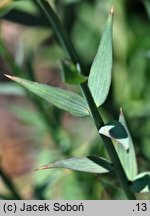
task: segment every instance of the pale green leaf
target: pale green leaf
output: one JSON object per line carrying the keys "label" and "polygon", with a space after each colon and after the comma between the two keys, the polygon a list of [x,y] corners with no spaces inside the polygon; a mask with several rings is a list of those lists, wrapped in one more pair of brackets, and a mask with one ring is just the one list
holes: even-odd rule
{"label": "pale green leaf", "polygon": [[136,158],[133,142],[131,136],[127,127],[126,122],[122,111],[121,109],[120,118],[119,116],[119,121],[125,128],[128,134],[129,138],[129,151],[126,151],[124,147],[119,143],[115,143],[115,146],[120,159],[122,164],[124,168],[128,178],[130,179],[128,180],[133,180],[137,174],[138,171]]}
{"label": "pale green leaf", "polygon": [[99,157],[94,156],[92,157],[77,157],[61,160],[55,162],[47,165],[45,165],[35,170],[41,170],[55,168],[64,168],[79,171],[83,172],[96,173],[106,173],[113,170],[113,167],[111,163],[107,160]]}
{"label": "pale green leaf", "polygon": [[69,112],[70,113],[74,116],[84,116],[89,115],[88,107],[84,99],[79,95],[73,92],[66,90],[54,87],[49,86],[44,84],[42,84],[35,82],[30,81],[16,77],[12,77],[7,75],[7,77],[15,81],[24,87],[31,92],[44,99],[50,103],[58,107],[59,108]]}
{"label": "pale green leaf", "polygon": [[89,77],[88,82],[89,87],[91,91],[92,95],[97,106],[98,107],[104,103],[108,95],[111,82],[112,70],[112,34],[113,14],[113,8],[112,8],[108,19],[105,27],[103,31],[101,41],[96,55],[92,65],[91,68]]}
{"label": "pale green leaf", "polygon": [[133,182],[132,183],[131,188],[133,192],[137,193],[150,192],[150,172],[144,172],[140,174],[139,174],[135,177]]}

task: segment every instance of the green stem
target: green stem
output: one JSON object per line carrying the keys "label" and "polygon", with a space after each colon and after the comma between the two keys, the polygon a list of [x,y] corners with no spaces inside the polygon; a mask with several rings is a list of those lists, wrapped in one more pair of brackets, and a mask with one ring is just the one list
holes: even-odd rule
{"label": "green stem", "polygon": [[2,169],[0,169],[0,176],[5,183],[12,193],[14,197],[14,199],[19,200],[21,200],[22,199],[20,195],[15,187],[15,186],[9,177],[4,173]]}
{"label": "green stem", "polygon": [[[57,16],[47,1],[39,0],[34,1],[32,0],[38,7],[46,18],[50,25],[53,29],[60,42],[67,52],[70,57],[74,63],[79,63],[81,67],[81,73],[85,75],[85,71],[83,66],[76,52],[74,47],[67,34],[59,20]],[[128,199],[133,200],[137,199],[136,198],[135,196],[132,192],[129,187],[129,182],[125,172],[120,161],[120,160],[111,140],[108,138],[102,135],[100,135],[104,143],[109,156],[114,166],[116,174]],[[98,131],[104,124],[103,120],[96,106],[88,86],[86,81],[86,83],[82,84],[81,87],[88,104],[90,109],[91,114],[95,123]]]}

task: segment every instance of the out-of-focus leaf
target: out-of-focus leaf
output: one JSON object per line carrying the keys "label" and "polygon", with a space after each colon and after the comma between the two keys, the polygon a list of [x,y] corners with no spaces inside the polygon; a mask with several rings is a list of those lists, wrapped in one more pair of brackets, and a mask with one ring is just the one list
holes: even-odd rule
{"label": "out-of-focus leaf", "polygon": [[113,9],[112,7],[110,14],[103,32],[100,44],[95,58],[91,67],[90,73],[88,81],[88,84],[92,94],[95,102],[97,106],[98,107],[104,103],[107,97],[109,90],[111,82],[112,64],[112,34],[113,14]]}
{"label": "out-of-focus leaf", "polygon": [[[144,91],[146,84],[147,79],[146,78],[146,59],[143,53],[138,51],[139,52],[134,53],[133,57],[132,58],[129,66],[130,78],[128,84],[130,88],[130,97],[135,99],[139,99],[144,93]],[[137,86],[137,80],[140,80],[140,82],[138,82],[138,89]],[[133,110],[132,108],[131,110]]]}
{"label": "out-of-focus leaf", "polygon": [[[44,27],[47,26],[47,21],[46,23],[45,19],[41,19],[39,12],[36,7],[32,2],[33,1],[25,1],[27,0],[21,1],[17,0],[15,1],[11,0],[11,3],[6,7],[1,9],[0,12],[0,17],[3,19],[13,22],[23,25],[32,26],[40,26]],[[3,13],[1,12],[2,10],[3,12]]]}
{"label": "out-of-focus leaf", "polygon": [[67,56],[65,56],[63,51],[61,47],[60,46],[56,44],[52,44],[49,48],[49,46],[41,47],[43,46],[39,47],[38,52],[36,54],[36,59],[39,61],[40,58],[46,65],[55,66],[57,65],[59,68],[59,64],[57,64],[59,61],[57,60],[61,60],[65,58]]}
{"label": "out-of-focus leaf", "polygon": [[41,167],[35,170],[41,170],[55,168],[64,168],[79,171],[83,172],[96,173],[106,173],[113,170],[112,164],[107,160],[103,158],[94,156],[92,157],[76,157],[68,159],[60,160],[55,162]]}
{"label": "out-of-focus leaf", "polygon": [[8,12],[11,7],[13,2],[13,0],[1,0],[0,3],[0,16],[5,15],[3,14],[7,13],[7,10]]}
{"label": "out-of-focus leaf", "polygon": [[19,74],[24,75],[23,70],[24,69],[22,69],[15,64],[14,60],[8,50],[7,50],[1,37],[0,38],[0,54],[4,59],[6,61],[7,65],[9,68],[13,73],[14,74],[18,76]]}
{"label": "out-of-focus leaf", "polygon": [[150,116],[150,100],[148,99],[144,99],[146,100],[129,100],[125,107],[127,111],[128,115],[128,116],[136,118],[146,117],[146,118]]}
{"label": "out-of-focus leaf", "polygon": [[122,109],[120,113],[119,122],[125,127],[127,134],[128,132],[129,140],[129,151],[126,151],[124,147],[118,143],[115,143],[115,147],[120,159],[122,164],[124,168],[128,178],[131,180],[133,180],[137,174],[138,171],[136,157],[134,148],[131,136],[127,127],[126,122],[122,111]]}
{"label": "out-of-focus leaf", "polygon": [[79,0],[63,0],[64,3],[69,4],[81,1]]}
{"label": "out-of-focus leaf", "polygon": [[25,94],[22,88],[16,84],[14,83],[1,83],[0,86],[0,94],[8,95],[12,95],[17,96],[15,95],[20,96],[24,96]]}
{"label": "out-of-focus leaf", "polygon": [[80,74],[79,73],[79,72],[76,66],[71,62],[66,60],[67,61],[62,61],[62,66],[63,78],[66,83],[73,84],[79,84],[85,82],[87,79],[88,78]]}
{"label": "out-of-focus leaf", "polygon": [[116,140],[118,142],[126,149],[124,150],[129,150],[129,137],[127,133],[125,128],[124,127],[120,122],[116,121],[112,122],[111,122],[100,128],[99,133]]}
{"label": "out-of-focus leaf", "polygon": [[21,0],[17,0],[16,2],[15,0],[14,8],[24,12],[26,12],[33,15],[37,15],[39,12],[37,8],[33,2],[29,0],[30,1],[24,0],[19,1]]}
{"label": "out-of-focus leaf", "polygon": [[133,192],[138,193],[146,192],[150,192],[150,172],[144,172],[140,174],[135,177],[133,182],[132,183],[131,188]]}
{"label": "out-of-focus leaf", "polygon": [[19,0],[1,0],[0,3],[0,17],[4,15],[10,10],[14,7],[15,3],[16,2]]}
{"label": "out-of-focus leaf", "polygon": [[33,93],[49,102],[50,103],[58,107],[59,108],[69,112],[70,113],[74,116],[84,116],[89,115],[88,107],[84,99],[79,95],[73,92],[66,90],[50,86],[43,84],[38,83],[30,81],[16,77],[6,76],[9,78],[15,81]]}
{"label": "out-of-focus leaf", "polygon": [[[6,13],[3,17],[3,19],[8,21],[23,25],[30,26],[38,26],[45,27],[47,26],[47,22],[43,19],[41,19],[41,17],[37,15],[36,16],[26,12],[18,10],[19,9],[13,9],[9,11],[6,11],[9,13]],[[0,16],[1,18],[1,13]]]}
{"label": "out-of-focus leaf", "polygon": [[143,2],[147,11],[147,13],[150,19],[150,1],[148,0],[144,0]]}

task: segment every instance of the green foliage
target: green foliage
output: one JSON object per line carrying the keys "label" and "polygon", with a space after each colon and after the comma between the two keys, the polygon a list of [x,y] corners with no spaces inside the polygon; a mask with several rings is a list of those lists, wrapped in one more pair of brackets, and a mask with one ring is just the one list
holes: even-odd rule
{"label": "green foliage", "polygon": [[113,12],[113,8],[110,10],[112,10],[110,14],[107,22],[103,32],[101,41],[95,58],[92,64],[88,81],[88,84],[95,102],[97,106],[98,107],[104,103],[107,97],[109,90],[111,82],[112,62],[112,32]]}
{"label": "green foliage", "polygon": [[[86,99],[73,92],[30,81],[35,81],[34,73],[30,74],[30,69],[27,77],[27,70],[23,70],[13,63],[5,48],[0,43],[0,50],[1,54],[6,61],[11,71],[12,75],[27,79],[13,78],[33,94],[27,94],[36,106],[40,114],[40,118],[35,115],[31,112],[21,108],[15,110],[21,120],[28,124],[36,125],[35,129],[37,133],[35,140],[38,142],[43,132],[48,130],[52,140],[48,141],[54,143],[46,152],[46,156],[41,157],[40,163],[35,166],[38,167],[51,161],[57,161],[42,168],[66,168],[74,170],[83,171],[82,173],[60,170],[49,170],[46,172],[36,172],[34,180],[34,196],[39,199],[50,198],[55,198],[57,193],[59,198],[78,198],[89,199],[94,198],[98,199],[109,198],[125,198],[122,194],[121,187],[115,187],[116,181],[109,171],[118,172],[120,177],[121,170],[114,164],[110,157],[110,162],[102,158],[106,158],[104,147],[100,145],[95,133],[92,140],[86,126],[92,124],[88,118],[80,120],[74,119],[71,121],[75,121],[68,131],[63,129],[63,113],[53,107],[48,105],[45,101],[70,113],[75,116],[89,116],[90,113],[93,118],[95,113],[95,107],[91,105],[91,99],[84,88],[87,82],[97,107],[101,106],[106,100],[105,108],[100,110],[108,122],[116,116],[118,112],[118,107],[123,106],[127,116],[126,121],[125,119],[122,112],[118,121],[110,125],[99,126],[98,131],[104,129],[102,139],[108,141],[109,136],[113,141],[119,158],[127,176],[126,181],[124,177],[120,180],[128,184],[126,190],[130,189],[134,193],[149,192],[149,172],[144,172],[138,175],[137,161],[138,159],[139,170],[145,170],[149,169],[149,137],[150,135],[149,130],[150,102],[149,71],[150,67],[149,60],[150,35],[149,26],[149,0],[140,1],[141,6],[141,10],[135,9],[134,1],[130,2],[125,0],[116,2],[115,7],[114,38],[114,61],[112,90],[108,96],[111,81],[112,59],[112,29],[113,17],[111,13],[103,31],[103,25],[107,12],[111,5],[110,1],[92,1],[66,0],[53,2],[53,7],[58,14],[74,44],[81,58],[73,52],[70,56],[71,47],[69,42],[69,38],[62,30],[55,14],[49,11],[49,6],[48,2],[40,0],[36,1],[19,1],[13,5],[13,9],[7,8],[3,14],[3,19],[29,26],[41,26],[40,31],[43,35],[43,29],[50,30],[50,34],[45,34],[39,42],[38,31],[40,30],[36,27],[37,35],[30,32],[28,37],[24,34],[25,40],[21,39],[22,44],[25,44],[25,48],[30,47],[24,58],[25,67],[27,67],[26,62],[30,51],[37,51],[32,55],[33,60],[46,60],[43,62],[50,66],[57,68],[56,60],[68,58],[60,49],[57,41],[53,34],[51,27],[58,38],[69,54],[70,58],[69,62],[63,61],[63,74],[65,82],[71,84],[79,84]],[[15,85],[11,84],[4,86],[6,84],[0,86],[0,94],[5,94],[22,95],[22,90]],[[109,189],[107,184],[99,184],[94,175],[87,174],[83,172],[103,173],[108,172],[107,177],[104,175],[99,177],[105,182],[109,182]],[[99,31],[102,32],[101,41],[96,55],[93,62],[93,56],[96,51],[97,43],[99,39]],[[37,8],[34,2],[40,2],[44,4],[44,13]],[[70,131],[80,130],[81,124],[83,129],[79,137],[75,133],[72,138]],[[85,155],[99,155],[103,157],[81,157]],[[127,120],[134,141],[134,145],[128,128],[126,124]],[[93,120],[99,123],[99,115]],[[71,159],[58,160],[58,158],[69,158]],[[28,45],[29,38],[33,46]],[[42,99],[34,97],[34,94],[41,97]],[[83,143],[81,136],[86,137]],[[135,149],[138,153],[136,160]],[[70,87],[71,89],[76,90],[74,86]],[[131,183],[131,188],[128,183],[128,179]],[[90,141],[86,142],[87,136]],[[91,106],[94,111],[91,113]],[[89,74],[89,79],[85,76]],[[40,181],[38,185],[35,182]],[[85,65],[82,65],[82,60]],[[149,195],[144,195],[145,198]]]}
{"label": "green foliage", "polygon": [[67,61],[62,61],[62,65],[63,79],[66,83],[73,84],[80,84],[86,81],[87,79],[88,78],[82,75],[78,73],[80,73],[80,67],[78,70],[78,67],[77,69],[78,65],[76,66],[72,63],[66,60]]}
{"label": "green foliage", "polygon": [[16,77],[9,77],[13,80],[20,84],[27,89],[33,93],[47,101],[52,104],[70,113],[75,116],[84,116],[89,115],[88,107],[84,99],[79,95],[73,92],[66,90],[50,86],[43,84],[41,84],[23,79]]}
{"label": "green foliage", "polygon": [[55,162],[41,167],[35,170],[41,170],[55,168],[64,168],[79,171],[93,173],[106,173],[113,170],[113,168],[110,162],[108,160],[98,157],[95,156],[91,157],[84,157],[78,158],[78,157],[61,160]]}
{"label": "green foliage", "polygon": [[133,182],[132,183],[131,188],[135,193],[139,193],[139,192],[141,193],[150,192],[150,172],[146,172],[139,174],[135,177]]}
{"label": "green foliage", "polygon": [[120,122],[116,121],[112,122],[111,122],[100,128],[99,133],[111,138],[112,139],[116,140],[118,142],[124,147],[126,151],[129,151],[129,137],[127,133],[125,128],[124,127]]}

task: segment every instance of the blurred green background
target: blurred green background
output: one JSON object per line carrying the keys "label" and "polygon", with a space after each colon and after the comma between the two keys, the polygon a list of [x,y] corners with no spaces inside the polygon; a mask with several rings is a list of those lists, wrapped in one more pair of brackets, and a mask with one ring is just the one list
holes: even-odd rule
{"label": "blurred green background", "polygon": [[[73,118],[68,114],[44,102],[40,106],[37,98],[34,98],[34,103],[22,88],[6,79],[3,74],[13,74],[10,58],[5,58],[10,54],[13,60],[13,65],[17,65],[22,68],[22,76],[33,77],[36,81],[73,90],[79,92],[79,87],[67,85],[62,82],[60,68],[60,61],[67,57],[52,31],[48,26],[46,21],[42,19],[40,13],[34,5],[29,1],[25,1],[17,2],[10,8],[5,8],[0,10],[0,17],[1,37],[5,45],[6,55],[1,47],[0,54],[0,115],[1,119],[0,124],[0,152],[1,166],[3,170],[14,182],[19,192],[24,199],[125,199],[124,195],[122,191],[118,186],[119,183],[114,179],[110,179],[108,175],[99,175],[75,172],[61,169],[32,172],[35,168],[59,159],[74,156],[81,156],[94,155],[107,156],[101,141],[100,141],[93,122],[88,118]],[[139,172],[150,171],[150,67],[150,0],[118,0],[114,1],[110,0],[56,0],[50,1],[66,29],[87,69],[87,76],[99,43],[100,36],[112,5],[114,5],[114,26],[113,30],[114,50],[113,80],[108,98],[101,110],[105,122],[118,119],[120,106],[122,107],[126,116],[128,125],[134,142],[139,168]],[[3,198],[11,198],[10,192],[2,181],[0,181],[0,196]],[[150,199],[150,194],[137,194],[138,199]]]}

